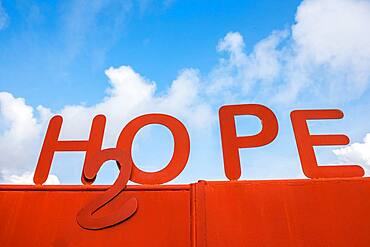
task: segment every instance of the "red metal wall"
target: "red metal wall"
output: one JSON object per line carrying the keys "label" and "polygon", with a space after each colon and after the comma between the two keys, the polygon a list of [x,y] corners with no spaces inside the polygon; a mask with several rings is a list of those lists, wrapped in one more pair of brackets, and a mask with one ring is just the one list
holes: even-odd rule
{"label": "red metal wall", "polygon": [[134,196],[138,199],[138,211],[133,217],[118,225],[102,230],[84,230],[76,223],[76,214],[91,199],[106,190],[107,186],[42,186],[44,187],[0,185],[0,246],[366,246],[370,246],[370,177],[360,179],[336,179],[217,182],[203,181],[190,185],[138,186],[130,186],[101,211],[115,209],[127,198]]}

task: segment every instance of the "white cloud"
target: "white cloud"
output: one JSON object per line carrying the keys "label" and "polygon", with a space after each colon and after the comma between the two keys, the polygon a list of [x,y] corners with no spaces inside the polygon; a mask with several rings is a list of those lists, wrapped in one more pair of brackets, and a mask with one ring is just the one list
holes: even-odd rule
{"label": "white cloud", "polygon": [[0,166],[2,174],[7,174],[16,171],[27,169],[31,166],[30,162],[34,161],[37,152],[40,145],[40,133],[42,125],[46,119],[47,110],[41,107],[38,108],[39,115],[38,119],[34,116],[34,109],[30,106],[26,105],[25,100],[21,98],[14,98],[11,94],[4,92],[0,92],[0,119],[2,130],[0,133],[0,147],[1,153]]}
{"label": "white cloud", "polygon": [[339,161],[347,163],[358,164],[359,164],[366,168],[367,171],[370,172],[370,133],[368,133],[364,138],[362,143],[354,143],[346,147],[334,150],[333,149],[334,154],[338,157]]}
{"label": "white cloud", "polygon": [[282,31],[278,32],[273,32],[273,34],[259,42],[254,48],[252,53],[248,54],[244,53],[244,40],[241,34],[237,32],[230,32],[218,43],[218,52],[225,52],[230,56],[225,59],[221,59],[218,66],[210,73],[210,84],[208,90],[211,96],[222,93],[246,96],[248,96],[257,89],[262,91],[276,79],[279,73],[280,68],[279,59],[281,52],[277,48],[282,39],[286,37],[287,33],[286,31]]}
{"label": "white cloud", "polygon": [[[293,75],[300,73],[302,79],[296,96],[299,96],[299,91],[306,90],[308,86],[312,86],[316,93],[322,94],[324,91],[326,96],[332,100],[343,101],[350,100],[359,96],[367,89],[370,78],[370,34],[367,30],[370,22],[370,2],[359,0],[309,0],[304,2],[299,6],[296,16],[296,24],[292,26],[291,61],[288,61],[288,68],[291,67],[296,71]],[[289,78],[289,73],[288,71],[287,86],[293,88],[298,86],[291,85],[297,83],[294,78]],[[347,93],[343,97],[343,92]]]}
{"label": "white cloud", "polygon": [[26,179],[25,172],[31,169],[35,166],[48,121],[52,114],[61,114],[64,119],[60,139],[86,139],[90,129],[92,118],[98,114],[105,114],[107,118],[107,124],[104,141],[104,146],[114,146],[120,132],[126,123],[138,115],[155,112],[161,112],[175,116],[185,123],[190,131],[194,129],[200,129],[205,132],[212,123],[208,123],[212,117],[211,107],[200,100],[200,79],[197,71],[192,69],[186,69],[182,71],[166,93],[162,95],[156,95],[156,84],[143,77],[128,66],[122,66],[118,68],[110,68],[105,71],[110,83],[106,96],[102,101],[92,106],[76,105],[66,106],[59,112],[52,113],[48,108],[40,106],[35,109],[25,103],[24,99],[15,97],[5,92],[0,93],[0,147],[2,154],[0,165],[3,180],[16,181]]}
{"label": "white cloud", "polygon": [[[105,114],[107,117],[107,127],[105,141],[109,146],[114,144],[119,133],[124,125],[133,118],[141,114],[153,112],[164,112],[172,115],[180,119],[189,125],[189,127],[200,128],[205,128],[204,123],[211,118],[211,108],[200,99],[200,79],[197,71],[190,69],[186,69],[182,71],[166,93],[162,95],[156,95],[156,86],[154,82],[148,80],[137,73],[130,66],[122,66],[118,68],[110,68],[106,70],[106,74],[109,79],[110,87],[107,91],[107,96],[98,104],[88,107],[80,105],[71,106],[67,106],[60,111],[61,115],[65,118],[65,123],[62,129],[62,135],[66,137],[86,137],[89,130],[85,126],[90,126],[92,117],[98,114]],[[79,119],[78,123],[74,119]]]}
{"label": "white cloud", "polygon": [[8,16],[3,6],[2,7],[2,3],[0,0],[0,32],[1,30],[6,28],[8,24]]}
{"label": "white cloud", "polygon": [[[33,172],[26,172],[20,175],[10,175],[4,178],[3,179],[2,183],[9,184],[34,184],[33,179]],[[45,183],[43,184],[48,185],[56,185],[60,184],[60,182],[57,176],[50,173]]]}
{"label": "white cloud", "polygon": [[221,59],[219,64],[211,74],[209,92],[213,95],[221,93],[226,96],[241,98],[247,97],[260,99],[273,98],[272,102],[279,103],[293,102],[302,97],[306,100],[313,99],[317,101],[322,95],[322,101],[331,102],[345,102],[356,98],[362,95],[368,87],[370,79],[370,34],[367,30],[370,22],[370,2],[358,0],[305,0],[299,7],[296,14],[295,23],[289,30],[275,31],[269,36],[256,44],[251,53],[246,53],[244,49],[244,43],[242,35],[237,32],[230,32],[219,42],[218,50],[228,55],[225,59]]}
{"label": "white cloud", "polygon": [[370,18],[370,2],[359,0],[310,0],[304,2],[298,9],[296,16],[296,23],[292,28],[292,36],[301,53],[308,57],[317,64],[327,64],[333,68],[345,67],[350,64],[356,68],[362,69],[369,66],[363,66],[362,62],[368,63],[367,59],[370,55],[370,34],[366,32]]}

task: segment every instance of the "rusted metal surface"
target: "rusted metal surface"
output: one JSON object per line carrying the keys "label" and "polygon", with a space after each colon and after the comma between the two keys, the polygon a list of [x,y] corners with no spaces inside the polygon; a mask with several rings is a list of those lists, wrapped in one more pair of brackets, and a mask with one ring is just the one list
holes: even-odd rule
{"label": "rusted metal surface", "polygon": [[340,179],[288,180],[215,182],[201,181],[195,184],[187,185],[129,186],[111,202],[96,213],[103,215],[117,210],[126,199],[134,197],[138,199],[138,208],[136,214],[123,223],[99,230],[86,230],[77,224],[76,215],[89,201],[107,190],[109,186],[22,186],[0,185],[0,246],[193,246],[348,246],[370,246],[370,178]]}

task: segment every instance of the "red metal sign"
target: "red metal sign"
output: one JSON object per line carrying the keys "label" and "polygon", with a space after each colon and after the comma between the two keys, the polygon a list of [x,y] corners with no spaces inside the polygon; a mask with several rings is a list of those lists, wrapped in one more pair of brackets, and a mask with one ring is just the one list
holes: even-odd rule
{"label": "red metal sign", "polygon": [[[189,157],[190,145],[189,135],[184,125],[174,117],[163,114],[148,114],[137,117],[130,122],[122,129],[115,148],[102,149],[102,143],[106,120],[105,115],[97,115],[93,120],[88,140],[76,140],[72,141],[58,140],[63,120],[61,116],[54,116],[50,121],[39,158],[34,177],[35,184],[41,185],[47,180],[55,151],[86,151],[81,180],[84,185],[92,184],[103,163],[108,160],[115,160],[120,170],[118,177],[112,186],[103,194],[93,200],[81,209],[77,216],[78,225],[86,229],[100,229],[115,225],[130,218],[137,211],[138,203],[136,197],[131,197],[121,204],[120,208],[114,211],[110,211],[98,216],[97,212],[110,202],[125,189],[129,180],[144,185],[156,185],[171,181],[179,175],[185,167]],[[239,105],[226,105],[220,108],[219,117],[225,174],[231,180],[238,180],[241,175],[239,152],[239,148],[253,148],[269,144],[275,139],[278,133],[278,121],[274,113],[265,106],[257,104],[243,104]],[[328,145],[344,145],[349,143],[349,138],[345,135],[310,135],[306,120],[341,119],[344,114],[339,110],[296,110],[291,113],[291,119],[303,171],[308,178],[337,178],[360,177],[364,176],[364,170],[357,165],[318,166],[313,147]],[[147,172],[138,168],[133,161],[131,151],[134,137],[141,128],[150,124],[161,124],[170,130],[174,139],[174,151],[171,159],[165,168],[156,172]],[[235,121],[236,115],[251,115],[260,119],[262,127],[259,133],[249,136],[237,136]]]}

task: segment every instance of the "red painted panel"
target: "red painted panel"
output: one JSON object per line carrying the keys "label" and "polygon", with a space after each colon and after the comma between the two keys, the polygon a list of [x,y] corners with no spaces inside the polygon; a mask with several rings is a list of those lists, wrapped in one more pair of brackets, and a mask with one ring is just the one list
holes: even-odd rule
{"label": "red painted panel", "polygon": [[104,192],[100,190],[78,191],[83,186],[67,187],[68,190],[49,190],[45,191],[19,190],[0,190],[0,217],[1,221],[0,228],[0,246],[132,246],[175,246],[190,246],[190,193],[188,187],[184,186],[178,188],[168,187],[161,189],[133,190],[125,191],[116,198],[109,207],[101,210],[112,210],[116,208],[127,198],[134,196],[139,200],[138,210],[134,216],[121,224],[102,230],[85,230],[76,223],[76,216],[79,210],[90,200],[97,195]]}
{"label": "red painted panel", "polygon": [[201,203],[197,208],[203,207],[204,216],[202,216],[205,221],[202,225],[198,226],[198,231],[203,233],[205,240],[200,246],[334,246],[370,246],[370,178],[360,179],[318,180],[254,181],[228,182],[208,182],[198,183],[197,188],[198,197],[204,197]]}
{"label": "red painted panel", "polygon": [[42,187],[30,186],[0,186],[0,246],[194,246],[351,246],[370,246],[370,178],[350,179],[283,180],[269,181],[209,182],[203,181],[193,185],[130,186],[112,202],[109,207],[101,211],[117,209],[126,198],[134,196],[138,199],[138,212],[128,220],[118,225],[102,230],[85,230],[76,223],[76,214],[92,198],[104,192],[107,187],[97,186],[46,186]]}

